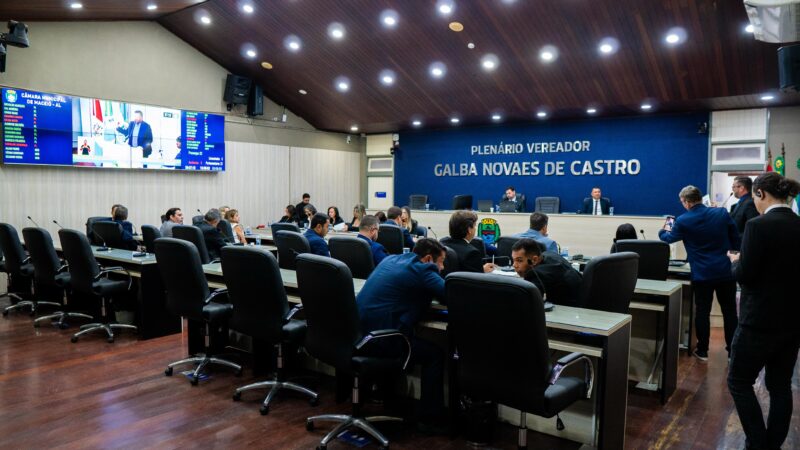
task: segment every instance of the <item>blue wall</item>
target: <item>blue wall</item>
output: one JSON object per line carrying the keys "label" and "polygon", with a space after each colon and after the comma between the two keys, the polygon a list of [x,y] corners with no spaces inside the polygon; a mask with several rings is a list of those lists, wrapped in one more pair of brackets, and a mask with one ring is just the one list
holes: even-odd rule
{"label": "blue wall", "polygon": [[[407,204],[409,194],[427,194],[432,208],[450,210],[453,194],[473,194],[475,209],[479,199],[492,199],[496,204],[509,184],[527,196],[527,210],[532,210],[536,196],[560,196],[562,212],[576,212],[594,185],[601,186],[604,197],[610,197],[617,215],[649,215],[680,214],[683,210],[677,198],[679,190],[687,184],[692,184],[705,191],[707,184],[708,150],[708,134],[697,134],[698,124],[709,120],[707,112],[678,115],[604,119],[431,131],[406,132],[400,136],[400,148],[395,155],[395,195],[397,205]],[[549,151],[551,147],[557,150],[579,147],[581,151]],[[602,173],[596,161],[611,161],[611,174],[607,173],[610,164],[601,162]],[[560,163],[561,174],[549,172]],[[498,154],[497,148],[503,148],[509,154]],[[583,165],[589,160],[589,172]]]}

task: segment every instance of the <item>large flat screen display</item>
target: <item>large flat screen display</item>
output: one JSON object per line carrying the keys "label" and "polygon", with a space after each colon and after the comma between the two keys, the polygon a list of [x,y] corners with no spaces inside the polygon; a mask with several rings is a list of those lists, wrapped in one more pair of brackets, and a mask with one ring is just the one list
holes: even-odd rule
{"label": "large flat screen display", "polygon": [[2,87],[3,160],[4,164],[21,164],[119,168],[159,169],[209,171],[223,171],[225,167],[224,117],[220,115],[115,101],[68,96]]}

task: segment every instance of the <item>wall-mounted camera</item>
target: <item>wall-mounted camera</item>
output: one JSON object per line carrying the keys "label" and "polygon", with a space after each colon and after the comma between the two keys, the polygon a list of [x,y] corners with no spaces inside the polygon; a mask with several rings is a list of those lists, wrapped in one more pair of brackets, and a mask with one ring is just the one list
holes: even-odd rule
{"label": "wall-mounted camera", "polygon": [[399,151],[400,147],[399,138],[399,134],[394,133],[396,134],[392,134],[392,145],[390,148],[390,155],[394,155]]}
{"label": "wall-mounted camera", "polygon": [[30,46],[27,33],[28,29],[26,25],[23,23],[12,20],[7,23],[9,31],[8,33],[0,33],[0,73],[5,72],[7,52],[6,46],[10,46],[22,48],[26,48]]}

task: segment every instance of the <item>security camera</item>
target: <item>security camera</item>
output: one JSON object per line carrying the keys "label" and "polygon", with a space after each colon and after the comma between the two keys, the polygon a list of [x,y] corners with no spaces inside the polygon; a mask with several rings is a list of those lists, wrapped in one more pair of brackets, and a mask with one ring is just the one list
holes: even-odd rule
{"label": "security camera", "polygon": [[29,28],[23,23],[12,20],[10,20],[7,25],[10,33],[0,33],[0,44],[5,44],[16,47],[23,48],[28,48],[30,44],[27,33]]}

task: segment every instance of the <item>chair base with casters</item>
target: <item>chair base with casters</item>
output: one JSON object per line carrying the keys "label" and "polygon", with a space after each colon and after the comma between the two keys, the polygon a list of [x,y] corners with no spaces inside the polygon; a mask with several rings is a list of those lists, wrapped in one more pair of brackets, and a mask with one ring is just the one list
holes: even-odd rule
{"label": "chair base with casters", "polygon": [[281,390],[285,389],[294,391],[310,397],[309,404],[316,407],[319,403],[319,394],[299,384],[282,380],[283,358],[283,345],[276,345],[278,351],[277,368],[277,375],[275,380],[259,382],[254,383],[237,388],[233,396],[233,401],[239,401],[243,392],[256,389],[270,389],[262,404],[259,412],[263,415],[269,414],[269,406],[272,400],[277,394]]}
{"label": "chair base with casters", "polygon": [[95,318],[87,314],[72,312],[61,311],[57,311],[53,313],[48,315],[42,316],[36,318],[33,323],[34,327],[40,327],[40,322],[48,320],[52,321],[57,327],[61,329],[65,329],[69,326],[65,319],[74,318],[82,318],[91,320]]}
{"label": "chair base with casters", "polygon": [[[176,366],[187,364],[198,364],[190,378],[190,382],[192,386],[197,386],[203,370],[210,364],[215,364],[228,367],[234,369],[236,377],[242,375],[242,367],[230,361],[210,355],[210,324],[205,323],[205,334],[204,338],[205,344],[205,353],[201,356],[194,356],[170,363],[167,367],[164,372],[166,376],[172,376]],[[212,304],[210,305],[221,306],[229,306],[227,305]],[[208,298],[213,298],[214,294]],[[216,308],[221,310],[218,313],[224,308]],[[209,307],[208,303],[205,307]]]}
{"label": "chair base with casters", "polygon": [[62,306],[60,303],[45,301],[27,300],[23,300],[18,296],[14,294],[8,294],[9,297],[13,297],[18,299],[18,303],[12,305],[5,308],[2,313],[3,316],[7,316],[11,311],[28,307],[30,307],[30,312],[28,313],[32,316],[35,315],[38,309],[39,305],[43,305],[59,307]]}
{"label": "chair base with casters", "polygon": [[[106,322],[97,322],[80,326],[80,330],[71,337],[71,342],[76,343],[80,337],[98,330],[102,330],[106,332],[107,336],[107,340],[109,343],[113,343],[115,338],[114,330],[116,329],[120,330],[124,329],[131,330],[135,333],[138,333],[138,328],[134,325]],[[106,318],[106,309],[105,298],[103,298],[101,302],[101,317]]]}

